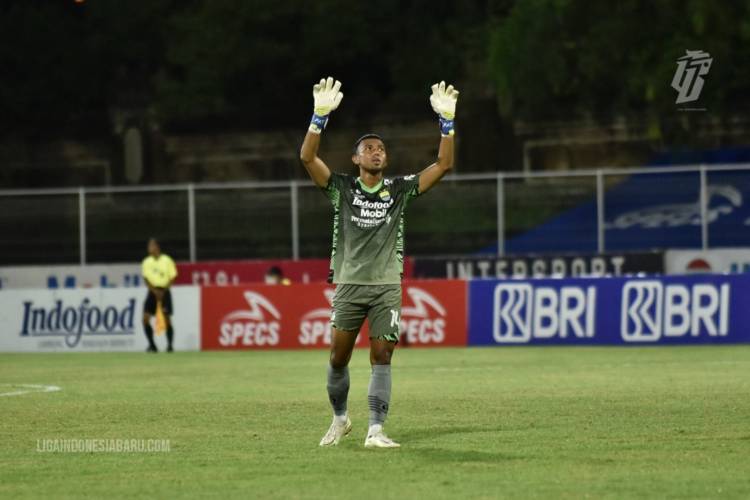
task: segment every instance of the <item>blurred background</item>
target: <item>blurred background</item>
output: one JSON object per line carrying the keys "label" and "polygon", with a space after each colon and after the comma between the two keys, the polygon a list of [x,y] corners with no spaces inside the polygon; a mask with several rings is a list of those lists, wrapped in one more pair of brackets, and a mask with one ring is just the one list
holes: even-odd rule
{"label": "blurred background", "polygon": [[[750,186],[750,68],[750,1],[632,0],[593,2],[584,0],[384,1],[154,0],[4,0],[0,6],[0,233],[0,261],[3,265],[131,262],[141,259],[148,236],[160,236],[165,250],[179,260],[326,258],[329,252],[331,217],[327,201],[311,186],[297,157],[312,109],[311,86],[327,74],[342,80],[345,99],[329,123],[320,153],[335,170],[354,173],[349,156],[354,138],[373,130],[387,138],[391,175],[414,173],[435,160],[439,138],[436,120],[428,104],[429,86],[442,78],[462,90],[457,113],[457,161],[454,176],[414,206],[408,220],[407,252],[413,256],[597,253],[747,246]],[[712,59],[701,88],[697,100],[679,104],[675,79],[685,51],[703,51]],[[689,74],[676,85],[689,85]]]}

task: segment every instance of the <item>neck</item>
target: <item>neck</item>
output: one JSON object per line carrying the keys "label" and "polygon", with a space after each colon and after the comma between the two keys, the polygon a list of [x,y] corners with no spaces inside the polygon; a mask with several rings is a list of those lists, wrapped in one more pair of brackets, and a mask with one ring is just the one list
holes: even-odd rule
{"label": "neck", "polygon": [[374,187],[383,180],[383,171],[371,172],[360,167],[360,179],[362,183],[366,186],[370,188]]}

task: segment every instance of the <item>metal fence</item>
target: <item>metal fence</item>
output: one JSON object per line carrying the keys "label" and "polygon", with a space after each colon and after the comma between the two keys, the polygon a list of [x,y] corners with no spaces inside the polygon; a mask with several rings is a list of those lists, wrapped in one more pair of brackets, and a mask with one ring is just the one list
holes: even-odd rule
{"label": "metal fence", "polygon": [[[626,169],[603,169],[560,172],[468,174],[448,176],[434,190],[410,205],[407,221],[407,254],[416,255],[479,253],[526,253],[641,250],[669,247],[708,247],[742,245],[750,217],[742,218],[744,196],[750,193],[750,164]],[[329,253],[332,218],[329,202],[309,181],[252,182],[0,191],[0,262],[4,264],[119,262],[138,260],[144,253],[147,237],[158,236],[165,250],[179,260],[325,257]]]}

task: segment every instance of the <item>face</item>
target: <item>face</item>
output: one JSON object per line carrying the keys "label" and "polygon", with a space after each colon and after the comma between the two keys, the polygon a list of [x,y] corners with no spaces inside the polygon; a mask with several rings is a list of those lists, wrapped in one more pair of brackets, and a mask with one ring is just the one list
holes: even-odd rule
{"label": "face", "polygon": [[374,138],[369,138],[362,141],[357,148],[357,154],[352,156],[353,163],[359,167],[371,173],[379,173],[387,166],[387,157],[384,143],[380,139]]}
{"label": "face", "polygon": [[148,251],[149,255],[156,257],[160,254],[160,247],[157,241],[152,239],[148,241]]}

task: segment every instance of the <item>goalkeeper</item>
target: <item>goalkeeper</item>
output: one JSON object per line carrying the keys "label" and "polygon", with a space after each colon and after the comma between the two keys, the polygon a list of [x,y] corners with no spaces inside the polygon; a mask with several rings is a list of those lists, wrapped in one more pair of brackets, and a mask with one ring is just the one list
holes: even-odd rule
{"label": "goalkeeper", "polygon": [[441,136],[437,160],[418,174],[392,178],[383,177],[388,161],[384,140],[374,132],[364,135],[355,142],[351,159],[358,170],[358,176],[331,172],[329,168],[317,155],[321,138],[331,112],[337,108],[342,100],[341,83],[330,77],[313,86],[314,113],[300,152],[301,161],[314,183],[324,191],[334,207],[332,246],[329,280],[337,285],[333,301],[331,349],[328,371],[327,388],[334,415],[332,424],[320,442],[321,446],[337,445],[342,437],[351,431],[352,425],[347,413],[347,400],[349,389],[348,365],[358,333],[365,319],[369,322],[371,376],[368,390],[369,426],[364,447],[395,448],[401,446],[385,435],[382,428],[388,412],[391,392],[391,362],[395,346],[399,340],[404,248],[404,218],[407,207],[411,200],[431,189],[452,168],[454,157],[454,118],[458,91],[442,82],[432,86],[431,105],[439,117]]}

